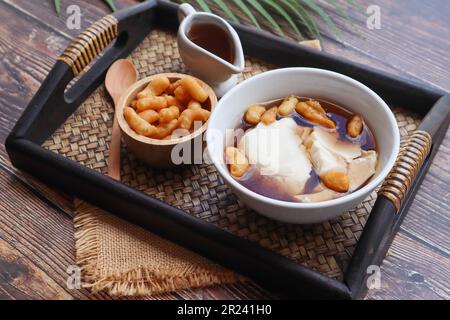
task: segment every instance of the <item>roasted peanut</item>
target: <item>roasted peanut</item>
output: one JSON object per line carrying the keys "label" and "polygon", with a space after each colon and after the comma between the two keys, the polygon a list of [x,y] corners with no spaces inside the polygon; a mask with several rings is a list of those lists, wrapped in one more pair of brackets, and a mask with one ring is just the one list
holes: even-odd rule
{"label": "roasted peanut", "polygon": [[194,114],[194,110],[190,109],[185,109],[181,114],[178,120],[178,126],[183,129],[189,130],[191,128],[193,120]]}
{"label": "roasted peanut", "polygon": [[180,84],[181,80],[177,80],[176,82],[170,84],[166,89],[166,93],[172,95],[173,95],[175,90]]}
{"label": "roasted peanut", "polygon": [[183,104],[187,104],[191,100],[191,96],[190,95],[182,86],[178,86],[175,90],[174,93],[175,98]]}
{"label": "roasted peanut", "polygon": [[186,106],[175,98],[174,96],[168,95],[163,95],[163,97],[165,97],[167,103],[167,107],[174,106],[178,107],[180,113],[186,109]]}
{"label": "roasted peanut", "polygon": [[165,123],[160,124],[156,129],[157,129],[156,133],[152,138],[160,139],[164,139],[172,134],[172,132],[176,129],[177,129],[178,120],[177,119],[173,119],[172,121]]}
{"label": "roasted peanut", "polygon": [[346,173],[338,171],[329,171],[321,177],[322,182],[330,189],[340,193],[344,193],[348,191],[350,186],[349,179]]}
{"label": "roasted peanut", "polygon": [[265,124],[268,125],[276,121],[276,117],[278,112],[278,108],[277,107],[273,107],[263,113],[261,117],[261,121]]}
{"label": "roasted peanut", "polygon": [[321,105],[319,101],[310,99],[305,103],[307,104],[315,110],[319,112],[321,114],[325,116],[326,116],[326,112]]}
{"label": "roasted peanut", "polygon": [[353,138],[355,138],[361,134],[363,130],[363,122],[362,118],[358,115],[354,115],[351,119],[347,124],[347,133]]}
{"label": "roasted peanut", "polygon": [[160,95],[169,87],[170,83],[169,79],[166,77],[162,76],[154,79],[150,82],[148,86],[152,91],[155,96],[159,96]]}
{"label": "roasted peanut", "polygon": [[230,171],[231,175],[237,178],[239,178],[243,176],[249,167],[249,163],[245,155],[238,150],[237,148],[233,147],[227,147],[225,151],[225,156],[226,162],[229,166]]}
{"label": "roasted peanut", "polygon": [[138,112],[141,112],[149,109],[158,110],[162,109],[167,107],[167,102],[165,98],[163,97],[159,97],[154,96],[145,98],[138,100],[136,106]]}
{"label": "roasted peanut", "polygon": [[202,106],[198,101],[192,100],[191,100],[188,105],[188,108],[193,110],[197,109],[201,109],[202,107]]}
{"label": "roasted peanut", "polygon": [[168,107],[173,106],[177,106],[181,105],[179,101],[173,96],[166,94],[162,96],[166,100],[167,104]]}
{"label": "roasted peanut", "polygon": [[261,117],[262,115],[266,110],[267,109],[262,106],[258,105],[251,105],[247,110],[245,116],[245,121],[249,123],[255,125],[257,124],[261,121]]}
{"label": "roasted peanut", "polygon": [[210,111],[203,109],[200,101],[206,101],[208,94],[203,86],[202,82],[192,77],[188,77],[178,80],[173,83],[166,77],[161,76],[152,80],[142,91],[137,94],[137,98],[130,103],[130,106],[124,109],[124,117],[132,129],[138,134],[152,138],[159,139],[169,139],[173,131],[179,127],[182,129],[192,130],[194,121],[198,121],[205,122],[209,119]]}
{"label": "roasted peanut", "polygon": [[138,100],[148,98],[154,96],[154,95],[151,89],[147,87],[145,89],[141,91],[137,94],[137,98]]}
{"label": "roasted peanut", "polygon": [[130,107],[125,107],[124,110],[124,117],[129,125],[136,133],[149,137],[149,136],[153,136],[157,131],[156,127],[150,124],[145,120],[138,115],[135,110]]}
{"label": "roasted peanut", "polygon": [[155,121],[156,123],[159,119],[159,113],[154,110],[150,109],[139,113],[138,115],[143,119],[152,125]]}
{"label": "roasted peanut", "polygon": [[148,84],[146,88],[137,94],[137,98],[139,99],[148,98],[154,96],[158,96],[162,94],[167,88],[170,84],[170,82],[168,78],[163,76],[154,79]]}
{"label": "roasted peanut", "polygon": [[293,96],[289,96],[291,97],[286,98],[280,105],[278,109],[279,114],[283,116],[286,116],[290,114],[294,111],[295,107],[298,102],[298,99]]}
{"label": "roasted peanut", "polygon": [[202,103],[206,101],[208,97],[208,93],[196,79],[192,77],[184,77],[183,79],[182,77],[180,84],[183,89],[188,92],[191,97],[196,100]]}
{"label": "roasted peanut", "polygon": [[309,104],[305,102],[299,102],[296,106],[296,111],[306,119],[326,127],[328,128],[332,128],[332,129],[336,128],[336,124],[325,114],[317,110]]}
{"label": "roasted peanut", "polygon": [[185,109],[181,114],[178,120],[178,124],[179,128],[183,129],[190,130],[194,121],[200,121],[205,122],[209,119],[210,113],[208,110],[202,109]]}
{"label": "roasted peanut", "polygon": [[179,119],[178,118],[180,114],[179,108],[176,106],[173,106],[159,110],[159,117],[160,123],[167,123],[175,119]]}

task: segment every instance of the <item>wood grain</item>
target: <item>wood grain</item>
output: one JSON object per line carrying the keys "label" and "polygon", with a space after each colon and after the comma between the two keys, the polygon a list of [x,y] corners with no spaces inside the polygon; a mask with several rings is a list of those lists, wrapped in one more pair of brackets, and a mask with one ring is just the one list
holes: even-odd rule
{"label": "wood grain", "polygon": [[382,267],[381,285],[380,289],[369,292],[369,297],[375,299],[450,299],[450,293],[449,280],[450,278],[450,256],[443,257],[440,252],[436,252],[432,250],[427,246],[416,241],[401,233],[398,234]]}
{"label": "wood grain", "polygon": [[31,99],[50,70],[60,52],[59,48],[53,47],[53,43],[59,43],[61,48],[68,44],[69,40],[32,18],[25,15],[4,3],[0,2],[0,20],[5,21],[11,21],[7,24],[0,24],[0,55],[5,58],[0,60],[0,70],[2,70],[0,77],[0,129],[0,163],[10,174],[14,174],[24,181],[28,182],[31,187],[45,196],[57,200],[58,205],[64,207],[69,213],[66,197],[13,168],[6,154],[4,146],[4,141],[27,104]]}
{"label": "wood grain", "polygon": [[[73,225],[70,219],[39,199],[23,185],[20,181],[3,170],[0,170],[0,218],[1,222],[0,227],[0,271],[2,275],[0,279],[0,287],[5,288],[10,286],[24,292],[35,289],[38,296],[31,296],[31,298],[91,298],[95,297],[85,290],[73,292],[66,288],[65,284],[68,276],[66,272],[68,267],[74,264],[74,252]],[[16,275],[13,267],[17,266]],[[38,282],[35,278],[41,278]],[[7,288],[7,292],[13,292]]]}
{"label": "wood grain", "polygon": [[[42,23],[53,29],[58,30],[59,33],[69,38],[71,38],[79,33],[88,27],[94,22],[105,15],[111,13],[109,9],[103,1],[97,1],[79,0],[75,1],[69,0],[61,0],[61,12],[60,17],[56,15],[53,5],[53,1],[41,1],[38,6],[34,1],[24,0],[4,0],[7,4],[24,13],[28,16],[32,17],[36,20],[43,20],[39,17],[46,17],[45,21],[42,21]],[[67,17],[69,16],[66,11],[69,6],[76,5],[81,9],[81,24],[80,29],[69,29],[66,24]],[[124,8],[137,3],[140,1],[134,0],[114,0],[118,9]]]}
{"label": "wood grain", "polygon": [[447,53],[450,45],[450,28],[448,28],[448,17],[450,13],[450,5],[444,1],[426,1],[416,0],[382,1],[364,0],[359,2],[364,9],[371,5],[379,5],[381,12],[381,30],[368,30],[366,26],[366,18],[360,14],[356,14],[354,10],[350,10],[352,17],[359,22],[354,25],[356,32],[363,35],[363,37],[350,37],[348,30],[339,42],[348,48],[363,53],[371,59],[384,63],[388,67],[398,70],[411,79],[447,90],[450,89],[447,67],[450,63],[450,57]]}
{"label": "wood grain", "polygon": [[[62,17],[55,16],[51,1],[3,0],[0,4],[0,19],[9,23],[0,24],[0,169],[0,299],[109,299],[105,294],[93,295],[85,290],[68,290],[66,286],[67,267],[74,263],[73,226],[70,215],[71,198],[47,187],[11,167],[3,146],[4,139],[70,39],[82,30],[70,30],[65,25],[65,8],[71,4],[78,4],[82,9],[82,29],[110,11],[103,4],[85,0],[62,0]],[[353,10],[349,11],[354,23],[354,30],[345,29],[339,40],[328,31],[322,42],[325,51],[405,77],[450,91],[450,75],[447,70],[450,63],[450,6],[446,0],[403,0],[394,2],[386,0],[361,0],[364,9],[370,4],[379,5],[382,11],[382,30],[370,30],[366,28],[364,15]],[[368,299],[449,299],[450,231],[450,135],[449,131],[427,175],[382,267],[382,289],[368,292]],[[185,291],[153,297],[157,299],[240,299],[271,298],[270,294],[250,283]],[[334,16],[340,26],[345,20],[324,4],[324,9]],[[119,8],[138,2],[134,0],[116,0]]]}
{"label": "wood grain", "polygon": [[0,239],[0,300],[11,299],[18,299],[22,300],[35,299],[72,299],[72,295],[67,292],[54,280],[27,258],[19,254],[17,250],[2,239]]}
{"label": "wood grain", "polygon": [[0,19],[10,22],[0,24],[0,54],[3,58],[0,61],[0,67],[2,71],[0,78],[0,103],[5,107],[2,111],[2,115],[0,119],[0,135],[3,142],[6,135],[12,128],[16,120],[23,110],[25,105],[32,97],[49,71],[60,48],[54,48],[48,43],[61,43],[60,46],[64,46],[66,42],[64,38],[27,17],[20,15],[15,10],[0,2]]}

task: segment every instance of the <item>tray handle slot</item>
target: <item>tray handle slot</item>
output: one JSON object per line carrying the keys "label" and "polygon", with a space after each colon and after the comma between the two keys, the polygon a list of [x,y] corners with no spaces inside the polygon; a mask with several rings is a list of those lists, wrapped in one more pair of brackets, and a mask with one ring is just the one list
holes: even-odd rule
{"label": "tray handle slot", "polygon": [[416,130],[404,143],[400,150],[399,155],[393,168],[380,189],[379,194],[383,195],[393,203],[398,213],[407,193],[414,181],[416,176],[428,155],[431,149],[432,143],[432,137],[428,132],[421,130]]}
{"label": "tray handle slot", "polygon": [[127,57],[149,33],[155,27],[159,3],[155,0],[149,0],[125,9],[101,19],[77,36],[58,59],[56,63],[29,104],[26,110],[16,124],[7,141],[19,138],[25,138],[38,144],[42,144],[78,107],[104,80],[105,75],[110,65],[117,59]]}
{"label": "tray handle slot", "polygon": [[411,134],[401,147],[396,163],[380,189],[379,194],[388,199],[394,206],[397,213],[399,213],[408,193],[416,179],[418,174],[427,160],[428,156],[432,153],[433,143],[442,127],[447,127],[450,120],[450,95],[444,95],[435,103],[431,110],[423,120],[418,129]]}
{"label": "tray handle slot", "polygon": [[78,76],[84,69],[87,66],[107,47],[118,37],[118,21],[113,15],[108,15],[96,22],[76,37],[74,41],[70,44],[62,55],[57,59],[64,62],[71,68],[74,77]]}

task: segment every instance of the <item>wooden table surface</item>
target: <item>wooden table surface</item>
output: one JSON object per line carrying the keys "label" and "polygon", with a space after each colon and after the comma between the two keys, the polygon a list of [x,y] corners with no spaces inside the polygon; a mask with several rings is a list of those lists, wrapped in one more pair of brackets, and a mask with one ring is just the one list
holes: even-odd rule
{"label": "wooden table surface", "polygon": [[[0,101],[0,299],[110,299],[106,294],[92,294],[86,290],[69,290],[66,285],[68,266],[74,264],[73,224],[70,209],[71,199],[49,188],[12,167],[4,148],[5,138],[65,47],[80,30],[68,30],[65,15],[56,17],[51,0],[0,0]],[[339,40],[333,35],[324,35],[323,46],[325,51],[382,69],[402,77],[416,80],[424,85],[438,87],[450,92],[450,2],[446,0],[359,0],[363,9],[372,4],[379,5],[381,12],[381,30],[369,30],[366,26],[366,17],[360,12],[351,12],[355,26],[344,30]],[[450,135],[448,131],[446,137],[382,266],[381,289],[369,291],[367,299],[450,299]],[[168,299],[267,298],[270,294],[255,286],[241,284],[185,291],[155,297]],[[62,0],[62,13],[68,5],[79,4],[82,10],[82,30],[109,11],[102,1]],[[138,2],[134,0],[115,0],[119,8]],[[335,15],[338,22],[343,20]]]}

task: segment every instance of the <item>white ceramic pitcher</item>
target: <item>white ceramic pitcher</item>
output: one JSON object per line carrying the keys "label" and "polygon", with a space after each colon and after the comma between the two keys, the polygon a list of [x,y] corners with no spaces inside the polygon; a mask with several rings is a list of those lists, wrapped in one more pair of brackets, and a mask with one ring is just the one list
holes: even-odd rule
{"label": "white ceramic pitcher", "polygon": [[[183,61],[192,74],[209,84],[214,90],[217,96],[221,97],[234,86],[237,84],[239,74],[244,70],[245,62],[242,46],[238,35],[231,25],[219,16],[210,13],[198,12],[190,5],[185,3],[180,5],[178,13],[180,24],[178,32],[178,44],[180,55]],[[213,24],[223,30],[229,38],[234,49],[234,59],[231,63],[197,45],[189,39],[188,34],[192,26],[197,23],[204,23]]]}

